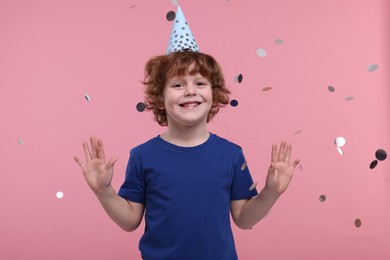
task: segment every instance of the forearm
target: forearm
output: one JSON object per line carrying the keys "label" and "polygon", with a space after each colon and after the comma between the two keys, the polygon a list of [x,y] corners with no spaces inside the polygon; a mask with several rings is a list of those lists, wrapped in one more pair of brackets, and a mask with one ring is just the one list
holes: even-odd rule
{"label": "forearm", "polygon": [[237,220],[236,221],[237,226],[243,229],[249,229],[253,227],[257,223],[268,213],[280,196],[280,194],[276,194],[271,192],[264,188],[257,197],[253,198],[249,200],[244,204]]}
{"label": "forearm", "polygon": [[95,192],[95,194],[103,207],[105,211],[108,215],[118,226],[124,230],[129,232],[135,230],[139,225],[139,221],[136,214],[134,210],[128,202],[117,194],[114,189],[110,185],[110,187],[104,190],[105,191]]}

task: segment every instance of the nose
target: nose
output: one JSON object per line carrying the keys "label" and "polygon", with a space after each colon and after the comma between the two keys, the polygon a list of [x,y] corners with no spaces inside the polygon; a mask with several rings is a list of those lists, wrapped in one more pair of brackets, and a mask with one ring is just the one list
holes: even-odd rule
{"label": "nose", "polygon": [[187,84],[185,87],[185,96],[191,96],[196,95],[196,86],[193,84]]}

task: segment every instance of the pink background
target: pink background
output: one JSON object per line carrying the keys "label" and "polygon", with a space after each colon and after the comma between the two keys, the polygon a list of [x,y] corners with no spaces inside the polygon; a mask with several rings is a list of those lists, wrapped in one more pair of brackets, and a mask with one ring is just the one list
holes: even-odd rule
{"label": "pink background", "polygon": [[[238,100],[238,106],[224,108],[209,125],[209,130],[242,145],[253,177],[262,188],[270,159],[271,143],[286,139],[294,144],[294,156],[302,159],[301,167],[297,168],[292,184],[267,217],[248,232],[234,227],[237,248],[240,259],[390,259],[390,160],[380,161],[375,169],[368,168],[378,148],[390,152],[389,82],[390,4],[385,0],[332,0],[324,1],[302,0],[291,1],[221,0],[181,0],[180,4],[202,51],[212,54],[222,65],[233,99]],[[133,233],[123,232],[108,218],[85,182],[72,156],[82,156],[81,142],[93,134],[104,139],[107,155],[119,157],[112,186],[118,189],[123,180],[130,149],[165,130],[152,120],[152,113],[136,111],[136,104],[143,100],[142,84],[144,63],[152,56],[165,53],[172,24],[165,17],[167,12],[177,8],[172,1],[102,0],[0,0],[0,116],[1,120],[0,173],[0,259],[139,259],[138,241],[143,231],[143,225]],[[344,156],[339,154],[333,141],[338,136],[345,137]],[[260,47],[268,54],[261,58],[255,51]],[[374,71],[367,70],[370,63],[380,66]],[[243,74],[242,84],[235,81],[238,74]],[[362,227],[355,227],[355,219],[361,219]],[[62,199],[55,197],[58,191],[65,193]],[[84,98],[85,92],[92,98],[89,102]],[[318,199],[321,195],[327,196],[323,203]],[[336,92],[330,92],[327,86],[333,86]],[[281,44],[274,43],[277,38],[283,40]],[[273,87],[268,91],[262,91],[266,87]]]}

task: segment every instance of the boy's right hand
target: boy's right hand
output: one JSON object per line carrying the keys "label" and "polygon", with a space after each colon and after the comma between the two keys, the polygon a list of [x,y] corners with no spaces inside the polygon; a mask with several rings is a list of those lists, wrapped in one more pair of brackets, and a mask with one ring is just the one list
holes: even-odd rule
{"label": "boy's right hand", "polygon": [[112,179],[114,170],[114,166],[118,158],[112,158],[106,163],[105,159],[105,155],[102,140],[95,137],[91,135],[90,139],[92,151],[90,149],[87,142],[83,142],[83,146],[85,157],[86,162],[82,161],[77,156],[73,157],[80,167],[82,171],[86,181],[92,190],[96,193],[102,192],[111,186]]}

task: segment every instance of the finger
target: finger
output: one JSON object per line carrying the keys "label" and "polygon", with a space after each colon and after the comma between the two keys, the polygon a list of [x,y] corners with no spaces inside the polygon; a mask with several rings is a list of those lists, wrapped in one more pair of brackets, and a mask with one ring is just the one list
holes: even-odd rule
{"label": "finger", "polygon": [[272,147],[271,160],[272,163],[276,163],[277,161],[277,144],[272,144]]}
{"label": "finger", "polygon": [[83,142],[83,148],[85,157],[87,162],[89,162],[90,161],[92,156],[91,157],[91,152],[87,143],[88,142]]}
{"label": "finger", "polygon": [[290,159],[292,150],[292,146],[291,144],[287,144],[285,158],[284,157],[284,162],[288,164],[290,163]]}
{"label": "finger", "polygon": [[279,149],[278,157],[278,161],[284,161],[285,157],[286,149],[286,142],[284,141],[282,141]]}
{"label": "finger", "polygon": [[97,139],[97,157],[101,159],[105,160],[105,155],[104,150],[103,143],[101,139]]}
{"label": "finger", "polygon": [[82,161],[76,156],[74,156],[74,159],[80,167],[82,170],[84,167],[85,163]]}
{"label": "finger", "polygon": [[98,157],[97,152],[97,142],[96,137],[92,136],[91,135],[90,139],[92,150],[91,158],[92,156],[92,158],[96,158]]}
{"label": "finger", "polygon": [[109,160],[106,166],[106,170],[109,170],[114,167],[114,166],[118,159],[117,158],[113,158]]}
{"label": "finger", "polygon": [[294,169],[300,162],[300,159],[297,159],[290,165],[293,166]]}

